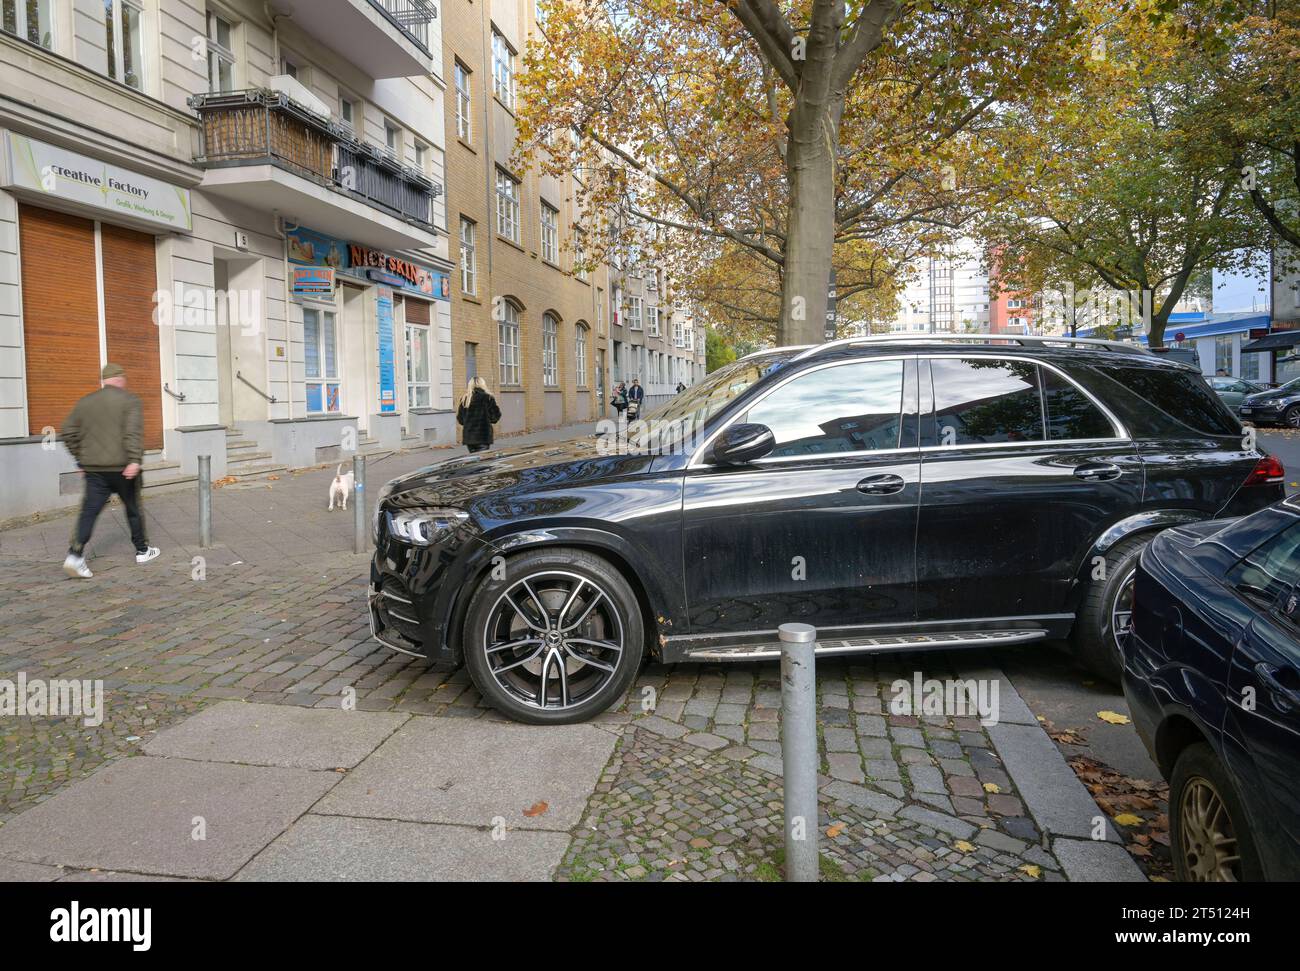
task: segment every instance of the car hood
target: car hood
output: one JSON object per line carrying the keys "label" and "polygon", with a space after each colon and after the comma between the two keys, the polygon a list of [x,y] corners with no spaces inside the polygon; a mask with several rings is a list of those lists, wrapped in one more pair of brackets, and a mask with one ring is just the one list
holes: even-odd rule
{"label": "car hood", "polygon": [[593,435],[559,442],[490,450],[450,459],[408,473],[390,482],[385,489],[389,504],[401,507],[425,506],[439,504],[457,507],[486,494],[518,486],[541,488],[591,483],[596,480],[647,472],[655,462],[654,456],[614,454],[609,441]]}
{"label": "car hood", "polygon": [[1247,395],[1243,398],[1242,405],[1249,405],[1262,404],[1266,402],[1279,401],[1290,399],[1300,400],[1300,391],[1293,389],[1286,390],[1274,389],[1269,391]]}

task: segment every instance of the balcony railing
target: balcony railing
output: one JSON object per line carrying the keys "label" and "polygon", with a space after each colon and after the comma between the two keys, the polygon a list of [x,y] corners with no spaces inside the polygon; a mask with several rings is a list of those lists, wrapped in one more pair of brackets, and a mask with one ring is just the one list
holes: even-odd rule
{"label": "balcony railing", "polygon": [[437,16],[437,7],[429,0],[369,0],[370,4],[379,11],[392,23],[400,29],[427,54],[430,54],[428,34],[428,26]]}
{"label": "balcony railing", "polygon": [[281,92],[268,89],[253,89],[239,92],[193,95],[188,101],[200,117],[201,148],[196,163],[210,168],[270,163],[427,229],[435,229],[431,212],[434,198],[442,194],[442,186],[414,169],[403,165],[386,151],[357,140],[349,127],[324,118],[299,106]]}

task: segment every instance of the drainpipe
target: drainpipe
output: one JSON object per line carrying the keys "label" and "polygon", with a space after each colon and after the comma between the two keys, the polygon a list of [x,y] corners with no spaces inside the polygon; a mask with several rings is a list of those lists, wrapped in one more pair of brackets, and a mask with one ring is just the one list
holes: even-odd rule
{"label": "drainpipe", "polygon": [[286,398],[287,418],[292,420],[293,381],[292,368],[290,310],[291,306],[289,282],[289,274],[290,268],[287,253],[287,234],[284,228],[284,217],[276,214],[275,221],[276,234],[282,243],[282,281],[285,315],[285,352],[287,393]]}

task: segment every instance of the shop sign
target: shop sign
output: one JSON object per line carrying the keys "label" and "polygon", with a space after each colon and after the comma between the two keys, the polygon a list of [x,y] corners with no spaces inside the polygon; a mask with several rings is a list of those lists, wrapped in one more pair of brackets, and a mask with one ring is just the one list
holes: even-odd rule
{"label": "shop sign", "polygon": [[189,190],[13,132],[4,132],[4,162],[0,167],[0,181],[4,186],[28,190],[107,213],[140,221],[171,230],[192,231],[193,223]]}
{"label": "shop sign", "polygon": [[394,308],[393,291],[385,286],[377,290],[377,302],[380,412],[391,412],[396,411],[394,319]]}
{"label": "shop sign", "polygon": [[404,292],[416,294],[428,299],[450,299],[449,276],[445,272],[356,243],[350,243],[300,226],[287,230],[289,261],[305,265],[327,266],[342,274],[384,284]]}
{"label": "shop sign", "polygon": [[296,294],[322,294],[329,295],[333,293],[335,282],[335,272],[333,268],[328,266],[293,266],[292,271],[292,291]]}

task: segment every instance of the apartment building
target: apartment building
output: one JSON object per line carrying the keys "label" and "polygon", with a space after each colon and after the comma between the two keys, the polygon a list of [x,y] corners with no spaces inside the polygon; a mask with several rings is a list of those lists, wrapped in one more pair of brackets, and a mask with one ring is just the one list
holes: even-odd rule
{"label": "apartment building", "polygon": [[892,332],[937,332],[941,333],[988,332],[990,324],[989,270],[983,249],[973,241],[962,240],[931,256],[916,261],[908,283],[899,297],[899,312],[890,325]]}
{"label": "apartment building", "polygon": [[198,455],[211,455],[214,476],[336,460],[368,442],[454,441],[452,293],[444,176],[446,95],[439,2],[421,0],[0,0],[0,458],[12,472],[0,497],[0,519],[77,500],[80,485],[72,461],[53,437],[76,399],[97,387],[101,364],[122,363],[145,407],[146,484],[193,475]]}
{"label": "apartment building", "polygon": [[[458,267],[453,279],[454,373],[458,389],[471,377],[482,376],[497,395],[504,415],[499,429],[506,433],[593,419],[612,413],[607,404],[614,383],[639,375],[652,401],[676,387],[675,375],[689,385],[702,372],[703,336],[697,353],[686,341],[685,318],[641,278],[604,263],[590,268],[583,259],[583,232],[591,224],[578,203],[581,184],[575,172],[560,178],[520,168],[513,156],[516,143],[517,78],[528,41],[539,36],[536,5],[528,0],[463,0],[443,5],[443,58],[448,73],[446,121],[448,220],[459,241]],[[654,338],[648,335],[646,319],[658,321]],[[636,335],[627,318],[635,314]]]}

